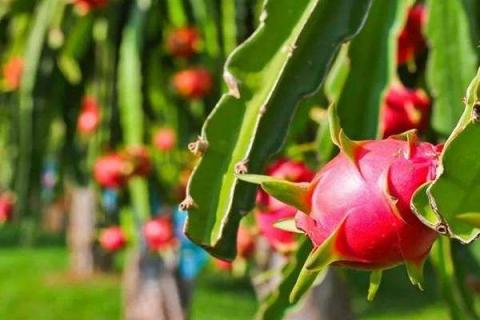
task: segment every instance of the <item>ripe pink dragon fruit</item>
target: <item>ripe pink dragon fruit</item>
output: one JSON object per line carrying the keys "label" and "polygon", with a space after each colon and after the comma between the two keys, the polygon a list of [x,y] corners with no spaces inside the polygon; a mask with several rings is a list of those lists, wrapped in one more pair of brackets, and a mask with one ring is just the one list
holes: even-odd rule
{"label": "ripe pink dragon fruit", "polygon": [[99,239],[100,244],[103,248],[109,251],[116,251],[122,249],[125,245],[127,241],[122,229],[117,226],[113,226],[102,230]]}
{"label": "ripe pink dragon fruit", "polygon": [[439,153],[436,147],[428,143],[413,143],[390,138],[385,140],[361,142],[352,158],[342,152],[322,169],[313,180],[311,186],[311,212],[297,212],[296,219],[297,227],[306,233],[316,247],[322,246],[327,240],[331,243],[332,262],[341,265],[373,270],[389,268],[405,262],[420,268],[437,236],[436,232],[424,226],[412,212],[410,208],[410,202],[413,194],[422,184],[435,178]]}
{"label": "ripe pink dragon fruit", "polygon": [[405,264],[411,282],[421,288],[424,262],[437,236],[437,232],[424,225],[411,210],[410,204],[413,194],[424,184],[435,179],[442,147],[418,141],[414,130],[382,140],[351,141],[344,133],[340,126],[334,105],[329,110],[329,121],[332,140],[340,149],[340,153],[320,170],[310,183],[293,183],[272,177],[256,175],[237,175],[244,181],[259,184],[270,194],[298,209],[294,220],[284,221],[276,227],[304,233],[312,241],[314,248],[307,259],[290,296],[290,301],[295,302],[305,293],[312,278],[309,273],[318,272],[331,264],[368,270],[372,271],[368,300],[373,299],[380,283],[382,270]]}
{"label": "ripe pink dragon fruit", "polygon": [[413,129],[421,131],[427,128],[430,114],[430,100],[423,90],[415,90],[409,89],[400,84],[396,84],[389,89],[386,95],[384,103],[381,110],[381,129],[383,137],[387,137],[394,134],[398,134]]}
{"label": "ripe pink dragon fruit", "polygon": [[155,250],[161,250],[172,246],[176,242],[175,237],[173,226],[171,221],[169,217],[162,216],[147,222],[144,227],[144,234],[148,245],[150,249]]}
{"label": "ripe pink dragon fruit", "polygon": [[183,27],[174,30],[168,34],[166,46],[167,46],[167,49],[172,56],[177,57],[187,58],[193,55],[198,52],[200,41],[200,35],[198,29],[194,27]]}
{"label": "ripe pink dragon fruit", "polygon": [[213,80],[211,75],[209,71],[202,67],[198,67],[184,70],[179,72],[174,75],[173,80],[173,84],[178,94],[188,99],[200,99],[206,96],[211,92],[213,84]]}
{"label": "ripe pink dragon fruit", "polygon": [[94,133],[98,127],[100,120],[100,108],[95,98],[91,96],[85,96],[83,100],[81,109],[80,114],[77,121],[77,130],[82,134],[86,135]]}
{"label": "ripe pink dragon fruit", "polygon": [[129,176],[133,173],[133,167],[124,157],[117,153],[113,153],[102,156],[96,160],[94,167],[94,177],[96,181],[100,186],[108,188],[116,188],[123,187],[127,181]]}
{"label": "ripe pink dragon fruit", "polygon": [[153,138],[153,143],[154,145],[159,151],[164,152],[168,152],[172,150],[175,146],[176,144],[176,134],[174,130],[171,128],[166,127],[162,128],[159,128],[159,129],[155,131]]}
{"label": "ripe pink dragon fruit", "polygon": [[24,68],[24,58],[17,56],[13,56],[15,57],[10,58],[3,67],[3,75],[5,88],[10,91],[13,91],[18,89],[20,85],[23,72]]}
{"label": "ripe pink dragon fruit", "polygon": [[[295,235],[294,233],[278,229],[273,225],[278,221],[294,217],[296,212],[295,208],[287,205],[271,196],[262,190],[257,193],[257,204],[259,208],[256,214],[256,219],[261,233],[275,250],[282,252],[289,252],[295,245]],[[308,182],[313,178],[314,174],[304,163],[283,158],[278,160],[269,166],[266,171],[268,175],[276,178],[283,179],[294,182]]]}
{"label": "ripe pink dragon fruit", "polygon": [[426,11],[425,6],[421,4],[417,4],[410,9],[408,14],[407,21],[398,39],[398,44],[397,61],[399,65],[401,65],[414,60],[416,56],[420,54],[427,47],[422,32],[422,30],[426,20]]}

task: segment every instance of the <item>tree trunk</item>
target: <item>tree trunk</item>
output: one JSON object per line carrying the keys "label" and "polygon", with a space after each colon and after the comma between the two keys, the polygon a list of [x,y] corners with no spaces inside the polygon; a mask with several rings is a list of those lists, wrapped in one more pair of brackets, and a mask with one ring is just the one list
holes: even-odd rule
{"label": "tree trunk", "polygon": [[158,255],[149,254],[146,250],[132,250],[129,255],[125,269],[123,282],[124,288],[124,316],[126,320],[183,320],[184,316],[179,292],[175,278],[174,271],[167,267],[166,265]]}
{"label": "tree trunk", "polygon": [[92,188],[85,187],[72,187],[70,213],[67,234],[70,253],[70,270],[72,274],[78,277],[88,277],[93,275],[94,267],[93,244],[95,240],[95,214],[96,210],[95,201],[95,194]]}

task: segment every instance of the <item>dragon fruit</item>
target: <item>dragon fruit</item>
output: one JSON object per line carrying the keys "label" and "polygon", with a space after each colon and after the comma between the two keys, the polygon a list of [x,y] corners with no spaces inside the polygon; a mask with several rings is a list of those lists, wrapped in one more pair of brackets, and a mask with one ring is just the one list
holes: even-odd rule
{"label": "dragon fruit", "polygon": [[108,4],[109,0],[75,0],[74,3],[75,7],[78,11],[79,13],[83,15],[88,13],[92,10],[97,9],[104,7]]}
{"label": "dragon fruit", "polygon": [[15,199],[13,194],[9,192],[6,192],[0,195],[0,224],[6,223],[12,219],[12,217],[14,206]]}
{"label": "dragon fruit", "polygon": [[77,130],[82,134],[86,135],[94,133],[98,127],[100,120],[100,108],[95,98],[91,96],[85,96],[83,100],[81,109],[80,114],[77,121]]}
{"label": "dragon fruit", "polygon": [[418,4],[410,8],[406,23],[398,38],[398,44],[397,61],[399,65],[407,63],[414,60],[416,56],[420,54],[426,47],[426,43],[422,33],[422,30],[426,20],[426,11],[425,6],[421,4]]}
{"label": "dragon fruit", "polygon": [[[275,227],[274,223],[278,221],[294,217],[296,212],[295,208],[287,205],[264,192],[260,190],[257,195],[257,204],[259,208],[256,213],[256,220],[261,233],[267,240],[270,245],[276,250],[280,252],[287,252],[294,248],[295,244],[295,234],[287,231],[281,230]],[[304,163],[283,158],[276,161],[269,166],[266,171],[269,176],[294,182],[308,182],[313,178],[314,174]]]}
{"label": "dragon fruit", "polygon": [[242,226],[240,226],[237,236],[237,255],[242,257],[244,258],[248,258],[252,255],[254,251],[255,245],[254,237],[251,230],[249,228]]}
{"label": "dragon fruit", "polygon": [[148,150],[145,146],[141,145],[132,145],[125,148],[122,154],[126,160],[131,165],[133,169],[131,174],[139,176],[148,176],[152,170],[152,166],[150,156]]}
{"label": "dragon fruit", "polygon": [[224,271],[231,271],[233,266],[233,262],[220,259],[216,258],[213,258],[213,263],[215,267],[219,270]]}
{"label": "dragon fruit", "polygon": [[173,84],[178,94],[188,99],[200,99],[208,95],[212,89],[213,84],[213,80],[211,74],[207,69],[201,67],[184,70],[176,73],[173,78]]}
{"label": "dragon fruit", "polygon": [[391,87],[386,94],[385,101],[381,110],[381,129],[383,137],[387,137],[394,134],[398,134],[411,129],[417,129],[421,131],[427,128],[430,114],[430,100],[423,90],[415,90],[409,89],[400,84],[396,84]]}
{"label": "dragon fruit", "polygon": [[168,34],[166,46],[168,51],[172,56],[176,57],[187,58],[192,56],[198,52],[200,41],[200,35],[197,28],[193,27],[182,27],[172,31]]}
{"label": "dragon fruit", "polygon": [[15,57],[10,58],[3,67],[3,75],[5,88],[10,91],[13,91],[18,89],[20,85],[21,80],[24,68],[24,58],[17,56],[13,56]]}
{"label": "dragon fruit", "polygon": [[171,128],[165,127],[157,129],[153,136],[153,143],[154,145],[159,151],[164,152],[168,152],[172,150],[175,146],[176,144],[176,135],[175,131]]}
{"label": "dragon fruit", "polygon": [[238,230],[237,237],[237,258],[233,262],[215,258],[212,260],[216,268],[223,271],[229,271],[233,270],[234,264],[239,263],[244,263],[246,258],[247,259],[253,255],[255,247],[255,241],[253,233],[251,229],[245,226],[241,225]]}
{"label": "dragon fruit", "polygon": [[240,180],[260,184],[265,191],[288,204],[295,206],[298,210],[294,220],[282,223],[282,228],[304,233],[312,241],[314,248],[305,263],[304,268],[290,297],[291,301],[296,301],[306,291],[305,278],[308,273],[318,272],[331,264],[368,270],[372,271],[369,299],[373,299],[379,285],[382,271],[404,263],[412,283],[421,288],[423,265],[437,236],[437,232],[423,225],[411,210],[410,203],[414,192],[425,183],[433,180],[436,176],[441,147],[418,141],[414,130],[382,140],[351,141],[343,132],[333,106],[329,111],[330,129],[333,142],[340,148],[340,153],[320,170],[310,183],[293,183],[272,177],[253,175],[239,175]]}
{"label": "dragon fruit", "polygon": [[94,167],[94,177],[97,183],[101,186],[107,188],[116,188],[123,187],[127,181],[129,177],[133,172],[134,168],[125,158],[125,157],[117,153],[112,153],[99,157],[96,161]]}
{"label": "dragon fruit", "polygon": [[162,216],[164,217],[159,217],[153,220],[148,221],[144,226],[144,232],[145,238],[150,249],[155,250],[161,250],[167,248],[171,246],[175,243],[175,236],[173,226],[171,221],[169,217]]}
{"label": "dragon fruit", "polygon": [[101,235],[100,233],[99,241],[102,247],[108,251],[116,251],[122,249],[125,245],[127,241],[122,229],[117,226],[113,226],[102,230]]}
{"label": "dragon fruit", "polygon": [[410,210],[410,202],[412,195],[422,184],[435,178],[439,153],[437,148],[431,144],[411,142],[390,138],[385,140],[375,141],[362,141],[352,158],[342,152],[322,169],[313,180],[311,186],[311,212],[297,212],[295,219],[298,228],[306,233],[316,248],[328,241],[332,241],[332,252],[336,264],[374,270],[392,267],[405,261],[420,266],[423,262],[437,236],[436,232],[423,225]]}

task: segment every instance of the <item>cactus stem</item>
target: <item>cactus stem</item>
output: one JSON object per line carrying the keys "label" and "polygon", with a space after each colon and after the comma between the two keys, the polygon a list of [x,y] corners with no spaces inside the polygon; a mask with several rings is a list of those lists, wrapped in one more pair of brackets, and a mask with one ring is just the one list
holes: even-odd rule
{"label": "cactus stem", "polygon": [[237,80],[231,72],[225,71],[223,75],[224,80],[229,90],[229,94],[237,99],[240,99],[240,94],[238,86],[238,82]]}
{"label": "cactus stem", "polygon": [[248,159],[244,159],[246,160],[242,160],[235,164],[235,166],[234,170],[236,175],[238,175],[247,174],[248,172],[248,166],[247,168]]}
{"label": "cactus stem", "polygon": [[197,207],[193,199],[190,195],[187,195],[185,199],[179,204],[179,207],[180,211],[186,211],[190,208],[193,207]]}
{"label": "cactus stem", "polygon": [[198,136],[197,140],[196,141],[189,144],[188,145],[188,150],[193,154],[196,156],[200,156],[204,154],[208,147],[208,143],[205,138],[201,137],[203,136]]}

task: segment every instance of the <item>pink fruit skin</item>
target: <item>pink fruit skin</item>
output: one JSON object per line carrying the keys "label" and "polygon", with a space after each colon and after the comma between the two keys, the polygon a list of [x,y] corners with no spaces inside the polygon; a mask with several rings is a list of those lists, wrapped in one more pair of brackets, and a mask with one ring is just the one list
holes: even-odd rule
{"label": "pink fruit skin", "polygon": [[[321,169],[312,182],[312,208],[309,214],[298,212],[296,216],[297,227],[305,232],[315,246],[319,246],[338,228],[333,247],[333,254],[338,257],[336,264],[367,269],[389,268],[406,261],[419,265],[429,252],[437,236],[436,232],[423,225],[411,211],[410,202],[413,193],[419,186],[435,177],[439,152],[439,148],[427,143],[421,143],[411,146],[405,141],[390,139],[375,141],[366,141],[355,156],[357,163],[357,168],[343,152]],[[396,204],[397,214],[392,208],[388,201],[388,197]]]}
{"label": "pink fruit skin", "polygon": [[9,90],[16,90],[19,88],[24,68],[24,60],[22,57],[14,56],[7,61],[3,68],[3,76],[5,83],[6,88]]}
{"label": "pink fruit skin", "polygon": [[154,145],[159,151],[164,152],[168,152],[172,150],[175,146],[176,144],[176,134],[174,130],[170,128],[159,128],[155,133],[153,139],[153,143]]}
{"label": "pink fruit skin", "polygon": [[14,202],[13,198],[10,193],[5,193],[0,196],[0,223],[4,223],[10,221],[12,218],[13,210],[14,206]]}
{"label": "pink fruit skin", "polygon": [[103,156],[97,159],[94,166],[94,177],[98,184],[103,187],[112,188],[117,188],[121,187],[126,183],[128,176],[126,169],[127,164],[125,158],[116,153],[112,153]]}
{"label": "pink fruit skin", "polygon": [[173,227],[171,222],[168,217],[160,217],[146,223],[144,226],[144,234],[148,245],[151,250],[159,250],[167,248],[171,246],[175,243],[175,237]]}
{"label": "pink fruit skin", "polygon": [[174,30],[170,32],[167,38],[167,49],[172,56],[177,57],[187,58],[192,56],[197,53],[199,45],[200,40],[200,36],[197,28],[193,27],[183,27]]}
{"label": "pink fruit skin", "polygon": [[426,11],[425,6],[421,4],[418,4],[410,8],[406,23],[398,38],[398,45],[397,60],[399,65],[401,65],[412,60],[426,48],[426,44],[422,32],[422,30],[426,20]]}
{"label": "pink fruit skin", "polygon": [[[256,214],[256,219],[261,233],[275,250],[283,252],[292,248],[295,244],[295,234],[290,232],[278,229],[273,225],[278,221],[294,217],[296,212],[295,208],[289,206],[270,196],[263,191],[259,191],[257,195],[257,202],[259,209]],[[310,182],[315,174],[303,163],[283,158],[276,161],[269,166],[266,171],[268,175],[281,179],[288,180],[294,182]]]}
{"label": "pink fruit skin", "polygon": [[400,84],[396,84],[390,88],[385,97],[385,101],[381,111],[381,127],[383,137],[401,133],[411,129],[416,129],[420,131],[424,130],[428,127],[430,112],[430,100],[426,94],[421,90],[415,90],[409,89]]}
{"label": "pink fruit skin", "polygon": [[123,248],[126,243],[126,239],[122,229],[119,227],[115,226],[104,229],[101,233],[99,240],[100,243],[103,248],[109,251],[116,251]]}
{"label": "pink fruit skin", "polygon": [[100,108],[95,98],[90,96],[85,96],[83,102],[81,111],[78,120],[77,125],[78,131],[82,134],[91,134],[95,132],[100,122]]}
{"label": "pink fruit skin", "polygon": [[199,67],[201,68],[196,68],[188,69],[181,71],[175,74],[173,80],[173,84],[177,92],[182,96],[189,99],[199,99],[204,97],[208,95],[211,90],[213,85],[213,81],[212,77],[210,73],[207,69]]}

